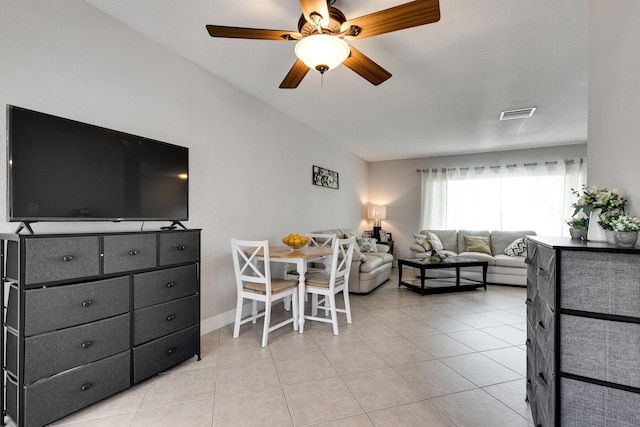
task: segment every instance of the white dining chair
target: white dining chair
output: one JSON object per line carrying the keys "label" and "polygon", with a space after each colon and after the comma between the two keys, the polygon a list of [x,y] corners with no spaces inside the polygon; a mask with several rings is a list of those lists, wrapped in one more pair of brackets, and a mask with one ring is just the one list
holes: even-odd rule
{"label": "white dining chair", "polygon": [[[275,278],[271,277],[268,240],[260,241],[250,241],[231,239],[231,243],[237,290],[237,301],[233,337],[238,338],[241,325],[250,321],[255,324],[258,317],[264,317],[264,322],[262,338],[262,348],[267,345],[269,332],[293,322],[294,331],[298,329],[298,282],[289,280]],[[292,303],[292,317],[270,327],[272,303],[281,300],[289,296]],[[252,300],[251,314],[242,320],[244,299]],[[258,313],[257,302],[264,302],[264,311]],[[263,255],[259,256],[260,251]]]}
{"label": "white dining chair", "polygon": [[[332,323],[334,335],[339,335],[337,315],[338,312],[346,314],[348,324],[352,324],[352,321],[349,298],[348,283],[355,243],[355,237],[347,239],[335,239],[333,243],[333,254],[331,258],[331,266],[329,272],[318,272],[307,274],[305,281],[305,292],[312,295],[312,308],[311,315],[305,315],[305,319],[323,322]],[[337,308],[335,295],[341,292],[343,293],[344,305],[343,309]],[[322,310],[326,313],[330,314],[330,318],[317,316],[318,310]],[[319,299],[320,296],[324,297]]]}

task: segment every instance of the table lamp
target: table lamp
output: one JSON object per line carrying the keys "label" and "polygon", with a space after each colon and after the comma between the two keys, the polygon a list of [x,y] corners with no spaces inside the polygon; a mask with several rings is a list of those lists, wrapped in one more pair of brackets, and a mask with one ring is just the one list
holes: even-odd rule
{"label": "table lamp", "polygon": [[387,219],[387,211],[386,206],[382,205],[368,205],[368,219],[374,220],[373,235],[378,241],[380,240],[381,220]]}

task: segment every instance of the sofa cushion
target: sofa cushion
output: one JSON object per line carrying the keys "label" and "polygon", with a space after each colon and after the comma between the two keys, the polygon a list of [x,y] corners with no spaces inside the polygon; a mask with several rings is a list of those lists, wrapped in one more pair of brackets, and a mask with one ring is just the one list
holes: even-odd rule
{"label": "sofa cushion", "polygon": [[443,244],[437,235],[431,232],[427,232],[427,240],[433,250],[439,251],[444,249],[444,245]]}
{"label": "sofa cushion", "polygon": [[491,240],[489,230],[459,230],[457,235],[457,239],[458,251],[462,252],[466,251],[466,244],[463,236],[477,236],[486,238],[490,241]]}
{"label": "sofa cushion", "polygon": [[458,234],[456,230],[423,230],[419,233],[426,235],[430,232],[434,233],[440,240],[444,246],[444,249],[450,251],[457,253],[459,250],[458,246],[457,239]]}
{"label": "sofa cushion", "polygon": [[367,254],[363,254],[366,260],[361,264],[360,269],[360,273],[366,273],[370,272],[388,262],[383,257],[377,256],[374,254],[365,253]]}
{"label": "sofa cushion", "polygon": [[492,253],[497,254],[502,254],[506,248],[508,246],[517,239],[529,235],[536,235],[536,232],[531,230],[520,230],[518,231],[492,231],[491,234],[490,246],[491,244]]}
{"label": "sofa cushion", "polygon": [[413,236],[415,240],[415,244],[420,246],[426,251],[430,251],[432,250],[432,246],[429,242],[426,235],[420,234],[414,234]]}
{"label": "sofa cushion", "polygon": [[508,246],[504,249],[504,254],[510,256],[521,256],[526,255],[527,247],[527,243],[526,238],[522,237],[515,240]]}
{"label": "sofa cushion", "polygon": [[525,261],[526,257],[522,256],[510,256],[503,254],[498,254],[494,256],[496,266],[509,267],[518,267],[526,269],[526,265]]}
{"label": "sofa cushion", "polygon": [[468,258],[480,261],[487,261],[489,266],[495,265],[496,262],[494,257],[490,255],[484,253],[476,252],[463,252],[458,255],[458,256],[466,258]]}
{"label": "sofa cushion", "polygon": [[489,238],[480,236],[463,236],[466,248],[466,252],[477,252],[492,255],[491,250],[489,244]]}
{"label": "sofa cushion", "polygon": [[372,238],[357,238],[357,241],[359,246],[362,253],[377,253],[378,251],[376,243],[376,239]]}

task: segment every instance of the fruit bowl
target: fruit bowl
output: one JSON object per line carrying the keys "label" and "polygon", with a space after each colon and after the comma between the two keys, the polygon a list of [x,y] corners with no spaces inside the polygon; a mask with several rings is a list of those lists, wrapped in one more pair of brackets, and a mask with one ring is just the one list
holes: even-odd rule
{"label": "fruit bowl", "polygon": [[294,233],[292,233],[282,238],[282,242],[293,250],[299,249],[303,247],[308,244],[310,238]]}

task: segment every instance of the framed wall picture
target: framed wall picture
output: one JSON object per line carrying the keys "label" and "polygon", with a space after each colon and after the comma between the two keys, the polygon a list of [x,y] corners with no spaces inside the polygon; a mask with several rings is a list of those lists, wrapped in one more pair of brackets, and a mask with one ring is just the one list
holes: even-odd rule
{"label": "framed wall picture", "polygon": [[373,236],[373,232],[370,230],[365,230],[363,233],[363,237],[368,238],[369,238]]}
{"label": "framed wall picture", "polygon": [[379,239],[381,243],[384,243],[388,242],[388,236],[386,232],[382,230],[380,230],[379,233],[380,238]]}
{"label": "framed wall picture", "polygon": [[313,165],[312,176],[312,183],[315,185],[335,189],[339,189],[339,176],[338,172],[332,171],[328,169],[319,166]]}

